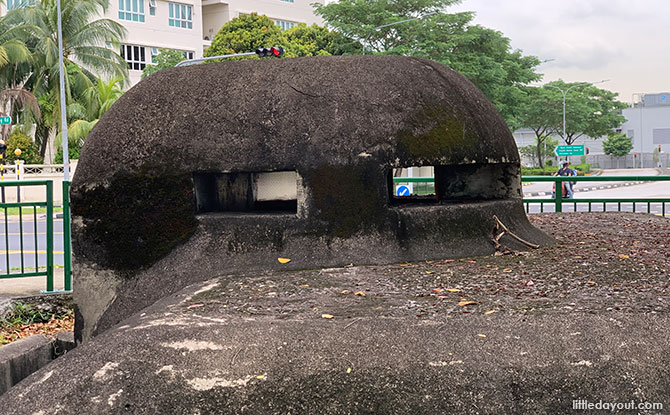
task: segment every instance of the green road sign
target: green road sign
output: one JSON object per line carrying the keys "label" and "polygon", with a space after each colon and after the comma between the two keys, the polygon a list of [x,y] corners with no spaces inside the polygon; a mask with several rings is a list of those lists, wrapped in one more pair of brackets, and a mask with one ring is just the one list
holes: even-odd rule
{"label": "green road sign", "polygon": [[556,147],[555,152],[556,156],[560,157],[569,156],[579,156],[585,154],[585,145],[561,145]]}
{"label": "green road sign", "polygon": [[0,125],[6,125],[11,124],[11,117],[7,116],[1,116],[0,119]]}

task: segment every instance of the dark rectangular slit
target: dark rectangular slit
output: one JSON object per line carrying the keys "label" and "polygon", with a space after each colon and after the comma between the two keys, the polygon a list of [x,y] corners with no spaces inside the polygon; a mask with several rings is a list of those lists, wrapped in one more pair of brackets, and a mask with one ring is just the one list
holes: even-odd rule
{"label": "dark rectangular slit", "polygon": [[264,212],[297,213],[297,198],[298,176],[296,171],[282,171],[280,172],[239,172],[235,173],[199,172],[194,174],[194,183],[198,213],[217,212],[237,212],[260,213]]}

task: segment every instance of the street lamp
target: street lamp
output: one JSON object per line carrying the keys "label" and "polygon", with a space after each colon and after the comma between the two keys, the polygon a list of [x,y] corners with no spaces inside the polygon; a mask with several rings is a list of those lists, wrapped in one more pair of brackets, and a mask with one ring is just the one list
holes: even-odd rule
{"label": "street lamp", "polygon": [[573,85],[568,88],[564,90],[559,87],[551,85],[545,85],[542,87],[547,87],[554,88],[558,90],[562,93],[563,114],[562,136],[565,142],[566,132],[566,97],[568,92],[573,88],[582,86],[600,84],[610,80],[602,80],[600,81],[591,83],[587,82],[584,82]]}
{"label": "street lamp", "polygon": [[[429,16],[435,15],[439,13],[438,11],[434,11],[422,15],[417,17],[406,19],[399,21],[391,23],[378,26],[373,29],[374,31],[378,31],[383,28],[393,26],[404,23],[408,22],[422,19]],[[365,55],[365,44],[363,44],[363,55]]]}

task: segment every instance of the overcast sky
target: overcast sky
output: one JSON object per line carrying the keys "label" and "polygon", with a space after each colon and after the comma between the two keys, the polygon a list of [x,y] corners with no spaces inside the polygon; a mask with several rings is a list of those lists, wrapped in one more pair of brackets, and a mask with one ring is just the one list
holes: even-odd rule
{"label": "overcast sky", "polygon": [[542,84],[559,79],[569,82],[579,81],[594,82],[605,79],[611,80],[598,86],[619,93],[619,101],[630,102],[633,93],[647,93],[670,92],[670,34],[670,0],[463,0],[461,4],[447,9],[448,13],[467,10],[477,12],[473,23],[500,31],[511,40],[512,47],[521,49],[525,55],[536,55],[542,60],[555,59],[541,65],[538,70],[544,74]]}

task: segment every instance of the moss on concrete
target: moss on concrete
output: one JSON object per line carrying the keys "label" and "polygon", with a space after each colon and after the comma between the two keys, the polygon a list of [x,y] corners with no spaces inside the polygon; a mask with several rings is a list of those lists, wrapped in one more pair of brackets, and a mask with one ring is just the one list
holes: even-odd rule
{"label": "moss on concrete", "polygon": [[465,155],[471,158],[475,155],[472,150],[477,148],[478,138],[464,122],[464,116],[455,114],[452,109],[439,105],[427,106],[415,115],[413,120],[414,130],[419,130],[427,126],[434,126],[427,131],[417,134],[413,131],[404,130],[399,133],[400,147],[407,155],[409,159],[432,159],[446,157],[453,159],[458,159]]}
{"label": "moss on concrete", "polygon": [[195,205],[192,181],[190,175],[152,177],[139,174],[117,175],[109,187],[98,187],[73,194],[72,211],[74,216],[82,218],[85,224],[82,238],[79,242],[85,244],[87,249],[79,249],[78,252],[95,255],[102,265],[121,270],[134,269],[147,267],[168,253],[176,244],[187,239],[194,231],[197,223],[195,219]]}

